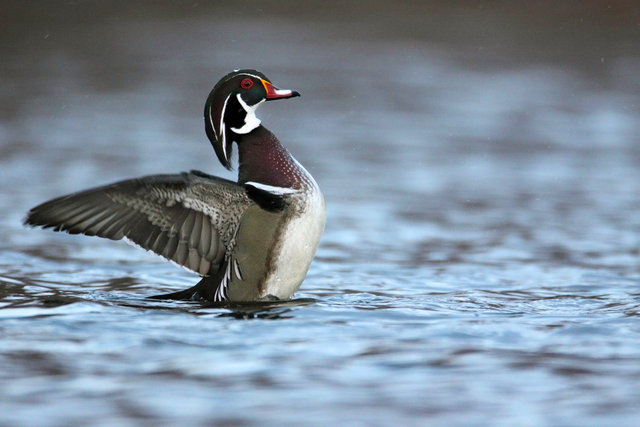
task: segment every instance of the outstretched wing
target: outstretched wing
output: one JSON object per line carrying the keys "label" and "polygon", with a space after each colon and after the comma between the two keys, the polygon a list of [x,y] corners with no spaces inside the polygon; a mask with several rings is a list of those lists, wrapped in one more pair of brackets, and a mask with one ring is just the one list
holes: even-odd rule
{"label": "outstretched wing", "polygon": [[195,171],[174,175],[156,175],[123,181],[50,200],[30,210],[24,224],[77,234],[94,235],[115,240],[125,238],[144,248],[175,262],[202,275],[208,275],[216,273],[233,246],[235,233],[242,215],[249,205],[253,203],[248,197],[244,188],[234,182]]}

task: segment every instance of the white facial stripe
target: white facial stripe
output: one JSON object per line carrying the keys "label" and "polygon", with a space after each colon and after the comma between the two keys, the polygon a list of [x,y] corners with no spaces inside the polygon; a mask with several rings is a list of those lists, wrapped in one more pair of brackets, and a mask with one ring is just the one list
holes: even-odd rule
{"label": "white facial stripe", "polygon": [[250,181],[245,183],[245,185],[249,185],[257,189],[268,192],[275,195],[284,195],[291,194],[299,192],[299,190],[292,188],[273,186],[256,182]]}
{"label": "white facial stripe", "polygon": [[[248,73],[240,73],[242,74],[233,75],[226,79],[223,83],[228,81],[232,79],[242,75],[242,76],[246,75],[247,76],[253,77],[259,80],[262,80],[262,78],[256,75],[255,75]],[[238,70],[234,70],[234,72],[240,71]]]}
{"label": "white facial stripe", "polygon": [[213,122],[212,109],[213,103],[209,105],[208,116],[209,122],[214,134],[217,134],[216,129]]}
{"label": "white facial stripe", "polygon": [[253,106],[249,106],[242,98],[238,92],[237,97],[238,101],[245,111],[246,112],[245,121],[244,125],[240,128],[230,128],[235,132],[239,134],[247,134],[255,129],[260,126],[261,122],[255,115],[255,111],[258,107],[265,100],[262,100]]}
{"label": "white facial stripe", "polygon": [[249,76],[250,76],[255,78],[259,80],[262,80],[262,78],[256,75],[245,73],[243,74]]}
{"label": "white facial stripe", "polygon": [[227,161],[229,160],[226,151],[226,131],[224,123],[224,117],[226,109],[227,103],[231,95],[229,95],[225,100],[221,114],[220,121],[220,127],[221,141],[223,152],[224,157]]}

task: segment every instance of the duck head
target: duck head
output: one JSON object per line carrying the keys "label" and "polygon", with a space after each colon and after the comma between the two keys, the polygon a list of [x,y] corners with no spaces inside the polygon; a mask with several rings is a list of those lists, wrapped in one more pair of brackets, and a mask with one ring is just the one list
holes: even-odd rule
{"label": "duck head", "polygon": [[219,160],[225,168],[231,169],[231,160],[232,142],[237,141],[238,135],[248,134],[259,126],[261,122],[255,115],[256,109],[265,101],[295,97],[301,95],[296,91],[279,89],[275,87],[265,75],[258,71],[249,69],[235,70],[223,77],[215,86],[210,93],[205,104],[204,115],[206,133],[214,148]]}

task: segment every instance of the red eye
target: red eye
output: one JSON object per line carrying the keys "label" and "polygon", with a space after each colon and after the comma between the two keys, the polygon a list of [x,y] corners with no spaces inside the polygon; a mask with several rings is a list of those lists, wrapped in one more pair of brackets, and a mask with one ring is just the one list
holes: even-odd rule
{"label": "red eye", "polygon": [[246,78],[241,81],[241,87],[244,89],[250,89],[254,84],[253,80],[250,79],[250,78]]}

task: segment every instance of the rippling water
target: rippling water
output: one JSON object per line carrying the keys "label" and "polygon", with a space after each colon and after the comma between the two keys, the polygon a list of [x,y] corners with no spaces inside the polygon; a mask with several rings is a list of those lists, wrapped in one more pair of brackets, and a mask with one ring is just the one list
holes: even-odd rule
{"label": "rippling water", "polygon": [[[0,424],[32,425],[80,423],[295,424],[359,424],[638,425],[640,416],[640,49],[635,8],[622,2],[583,2],[580,12],[559,4],[550,9],[484,2],[468,6],[407,1],[393,4],[353,1],[330,10],[320,2],[301,8],[295,4],[239,2],[233,7],[163,4],[143,8],[121,3],[4,6],[12,18],[1,34],[0,193]],[[300,90],[302,98],[270,104],[259,111],[261,119],[317,178],[328,201],[328,223],[318,254],[300,291],[290,303],[225,307],[189,302],[150,302],[144,296],[185,288],[196,282],[194,275],[124,243],[22,228],[20,221],[27,209],[51,197],[129,177],[196,169],[225,176],[204,135],[201,116],[204,99],[217,79],[234,67],[258,67],[280,86]]]}

